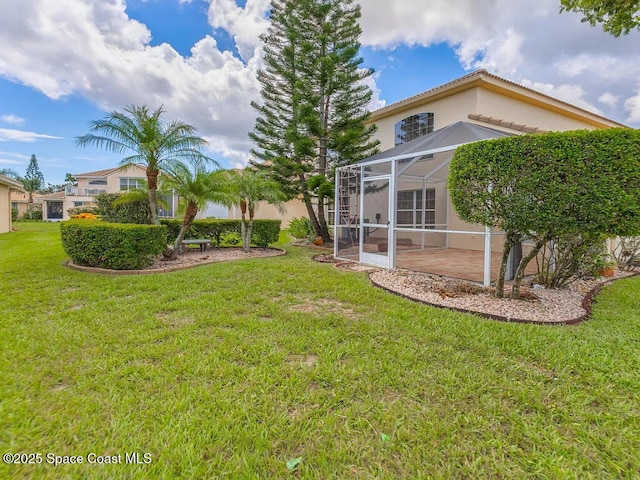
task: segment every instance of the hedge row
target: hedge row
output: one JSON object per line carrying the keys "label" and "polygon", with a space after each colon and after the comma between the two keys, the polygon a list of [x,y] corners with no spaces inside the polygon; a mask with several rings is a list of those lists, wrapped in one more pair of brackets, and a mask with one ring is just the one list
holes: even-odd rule
{"label": "hedge row", "polygon": [[122,197],[124,193],[102,193],[94,197],[97,205],[95,212],[90,212],[100,215],[103,221],[117,223],[151,224],[151,220],[148,200],[139,200],[115,205],[114,202]]}
{"label": "hedge row", "polygon": [[[209,219],[204,220],[195,220],[185,236],[186,239],[207,238],[213,240],[218,247],[222,235],[228,233],[235,233],[240,235],[241,231],[241,220]],[[254,220],[252,232],[251,244],[264,248],[273,243],[278,241],[281,225],[281,220]],[[182,220],[162,219],[161,223],[167,227],[168,232],[167,234],[169,243],[173,243],[176,239],[182,225]]]}
{"label": "hedge row", "polygon": [[155,256],[161,253],[166,247],[167,230],[165,226],[109,223],[90,220],[71,220],[60,223],[63,248],[75,264],[88,266],[119,270],[134,269],[141,269],[151,265]]}

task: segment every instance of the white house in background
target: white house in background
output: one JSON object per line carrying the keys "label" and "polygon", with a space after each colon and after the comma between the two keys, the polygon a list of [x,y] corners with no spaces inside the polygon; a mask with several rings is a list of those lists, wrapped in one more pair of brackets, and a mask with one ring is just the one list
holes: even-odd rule
{"label": "white house in background", "polygon": [[[142,166],[135,164],[123,168],[119,167],[84,173],[74,174],[78,184],[74,186],[67,186],[65,191],[40,196],[39,201],[43,202],[43,220],[50,221],[58,221],[70,219],[69,209],[95,205],[95,196],[102,193],[116,193],[142,187],[146,181],[146,169]],[[167,204],[159,209],[159,217],[164,218],[173,218],[178,208],[178,195],[169,195],[162,199]]]}
{"label": "white house in background", "polygon": [[0,174],[0,233],[10,232],[12,228],[12,220],[11,211],[12,205],[11,196],[11,192],[15,190],[21,190],[23,187],[22,183],[9,177]]}

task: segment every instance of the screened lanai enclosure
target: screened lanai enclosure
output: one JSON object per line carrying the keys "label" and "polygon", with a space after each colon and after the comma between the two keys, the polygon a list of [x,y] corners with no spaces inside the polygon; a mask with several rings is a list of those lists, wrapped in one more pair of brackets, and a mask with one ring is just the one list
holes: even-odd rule
{"label": "screened lanai enclosure", "polygon": [[[356,164],[340,168],[336,171],[334,254],[337,258],[385,268],[399,268],[463,279],[488,285],[498,277],[504,239],[502,232],[492,231],[480,225],[471,225],[460,220],[451,203],[447,188],[450,161],[456,148],[460,145],[476,141],[511,136],[505,132],[466,122],[459,122],[370,157]],[[507,275],[514,269],[509,264]]]}

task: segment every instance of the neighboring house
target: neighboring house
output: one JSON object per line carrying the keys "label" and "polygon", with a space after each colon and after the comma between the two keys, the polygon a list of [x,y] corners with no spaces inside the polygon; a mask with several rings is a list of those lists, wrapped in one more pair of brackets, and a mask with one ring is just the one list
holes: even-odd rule
{"label": "neighboring house", "polygon": [[27,211],[28,211],[29,199],[28,193],[21,189],[19,190],[11,190],[11,208],[18,210],[18,218],[22,218]]}
{"label": "neighboring house", "polygon": [[22,183],[9,177],[0,174],[0,233],[10,232],[12,230],[11,201],[11,192],[15,190],[19,190],[23,187]]}
{"label": "neighboring house", "polygon": [[[452,205],[447,189],[449,163],[457,146],[474,141],[520,134],[581,129],[599,129],[626,126],[481,70],[418,95],[391,105],[372,113],[370,120],[378,126],[377,137],[381,144],[381,152],[354,165],[339,169],[336,187],[337,217],[335,232],[335,255],[339,258],[350,259],[385,268],[404,268],[488,283],[496,278],[504,240],[500,232],[492,232],[479,225],[471,225],[459,219]],[[519,252],[512,258],[510,268],[517,264]]]}
{"label": "neighboring house", "polygon": [[[69,209],[95,205],[95,196],[102,193],[114,193],[142,187],[146,181],[146,169],[139,165],[131,165],[125,168],[118,167],[73,175],[77,180],[77,185],[67,186],[64,191],[39,196],[39,200],[43,203],[43,220],[52,221],[66,220],[70,218]],[[176,212],[178,204],[176,195],[168,195],[163,198],[159,195],[166,205],[159,209],[159,216],[165,218],[173,218]]]}

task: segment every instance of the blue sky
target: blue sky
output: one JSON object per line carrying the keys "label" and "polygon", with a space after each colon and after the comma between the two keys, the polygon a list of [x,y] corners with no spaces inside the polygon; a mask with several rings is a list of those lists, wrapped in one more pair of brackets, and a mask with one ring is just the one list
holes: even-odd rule
{"label": "blue sky", "polygon": [[[130,104],[165,105],[168,118],[177,118],[195,124],[212,145],[208,153],[226,168],[246,163],[250,146],[247,136],[255,116],[248,104],[259,96],[254,72],[261,66],[259,34],[266,28],[268,0],[120,0],[52,2],[48,0],[0,0],[3,14],[0,20],[0,42],[11,47],[0,52],[0,167],[25,172],[31,154],[35,154],[48,183],[62,183],[66,172],[77,173],[113,167],[120,158],[101,150],[75,147],[74,138],[88,132],[88,122]],[[558,13],[558,0],[540,0],[532,7],[522,0],[494,0],[485,3],[468,0],[399,1],[362,0],[363,65],[377,70],[370,84],[374,92],[373,109],[391,103],[447,82],[479,67],[635,127],[640,127],[640,35],[636,32],[617,40],[583,23],[577,15]]]}

